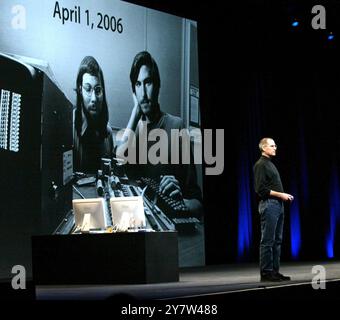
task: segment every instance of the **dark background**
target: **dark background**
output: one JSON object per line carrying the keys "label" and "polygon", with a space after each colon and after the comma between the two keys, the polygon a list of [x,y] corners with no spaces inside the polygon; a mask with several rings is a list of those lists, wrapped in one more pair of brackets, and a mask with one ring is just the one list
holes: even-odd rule
{"label": "dark background", "polygon": [[[268,1],[241,1],[236,4],[212,0],[206,2],[171,0],[162,1],[135,0],[131,2],[198,21],[199,66],[202,128],[224,128],[225,150],[225,165],[223,175],[204,177],[205,226],[206,230],[206,264],[212,264],[242,261],[257,261],[260,232],[256,198],[253,188],[252,166],[259,156],[258,143],[263,136],[273,137],[278,146],[277,156],[274,161],[280,172],[286,192],[294,194],[300,223],[299,233],[301,244],[297,257],[292,254],[291,241],[297,231],[291,227],[292,207],[286,206],[285,230],[282,257],[283,261],[296,260],[323,260],[331,257],[327,252],[327,238],[333,229],[333,258],[340,258],[339,237],[335,232],[340,223],[338,176],[340,141],[338,109],[340,105],[340,68],[339,64],[340,18],[340,1],[277,1],[273,4]],[[314,30],[310,24],[314,16],[311,12],[313,6],[318,4],[326,7],[326,30]],[[248,240],[245,250],[241,250],[238,239],[241,232],[247,234]],[[246,219],[241,221],[240,208],[246,208]],[[295,18],[299,21],[299,26],[295,28],[291,25]],[[331,42],[327,38],[331,31],[335,36]]]}

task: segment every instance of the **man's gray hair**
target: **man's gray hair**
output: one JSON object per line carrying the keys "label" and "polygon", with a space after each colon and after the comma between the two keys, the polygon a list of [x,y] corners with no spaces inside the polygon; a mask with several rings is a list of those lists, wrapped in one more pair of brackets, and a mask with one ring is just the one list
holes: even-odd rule
{"label": "man's gray hair", "polygon": [[259,143],[259,147],[261,154],[263,151],[263,147],[268,143],[268,139],[272,139],[273,138],[266,137],[264,138],[262,138]]}

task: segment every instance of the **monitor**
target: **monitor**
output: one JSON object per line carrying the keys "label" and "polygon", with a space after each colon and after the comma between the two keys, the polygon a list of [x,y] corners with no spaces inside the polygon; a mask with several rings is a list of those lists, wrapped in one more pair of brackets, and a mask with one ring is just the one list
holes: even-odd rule
{"label": "monitor", "polygon": [[72,200],[73,209],[75,221],[75,226],[76,230],[84,232],[90,231],[92,229],[104,229],[109,226],[106,203],[104,198],[90,198],[86,199],[76,199]]}
{"label": "monitor", "polygon": [[113,226],[118,231],[127,231],[130,229],[146,228],[146,222],[144,210],[143,198],[140,196],[133,196],[131,197],[116,197],[118,198],[111,197],[110,200],[111,214],[112,218]]}

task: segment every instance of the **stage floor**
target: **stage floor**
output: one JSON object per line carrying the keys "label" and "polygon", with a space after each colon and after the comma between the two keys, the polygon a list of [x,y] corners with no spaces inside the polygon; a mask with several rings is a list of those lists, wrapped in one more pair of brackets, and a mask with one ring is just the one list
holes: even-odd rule
{"label": "stage floor", "polygon": [[[280,272],[291,277],[292,281],[275,283],[267,282],[260,282],[259,270],[257,264],[245,264],[223,265],[180,269],[180,281],[173,283],[147,284],[137,285],[84,285],[36,286],[36,299],[41,301],[46,300],[105,300],[120,297],[130,298],[136,300],[191,299],[189,298],[225,295],[231,296],[234,295],[246,294],[264,291],[264,289],[276,289],[281,288],[298,291],[302,287],[311,289],[314,277],[320,272],[312,271],[313,267],[319,265],[324,266],[326,273],[325,281],[327,286],[340,283],[340,262],[336,261],[328,262],[317,261],[310,262],[282,263]],[[337,297],[340,299],[340,290]],[[266,290],[266,294],[270,291]]]}

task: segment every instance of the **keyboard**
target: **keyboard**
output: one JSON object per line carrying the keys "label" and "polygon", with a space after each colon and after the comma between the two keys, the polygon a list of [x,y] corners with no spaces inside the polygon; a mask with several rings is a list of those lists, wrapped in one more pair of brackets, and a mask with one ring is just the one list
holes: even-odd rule
{"label": "keyboard", "polygon": [[159,184],[153,178],[143,178],[145,177],[139,179],[138,186],[121,183],[120,182],[119,187],[113,188],[108,184],[109,190],[108,195],[108,202],[110,197],[121,197],[138,196],[142,195],[142,189],[148,186],[145,190],[144,197],[144,208],[146,217],[150,225],[155,231],[170,230],[174,230],[186,232],[196,231],[196,224],[200,223],[200,221],[197,217],[193,217],[191,213],[186,206],[183,200],[184,199],[176,200],[164,195],[159,192]]}
{"label": "keyboard", "polygon": [[157,205],[159,209],[161,209],[168,217],[173,218],[187,218],[192,217],[192,213],[189,211],[184,202],[183,199],[174,199],[169,196],[162,194],[159,190],[159,183],[155,180],[151,178],[145,177],[140,178],[142,184],[141,187],[143,189],[147,186],[145,191],[145,195],[151,203],[153,203]]}

